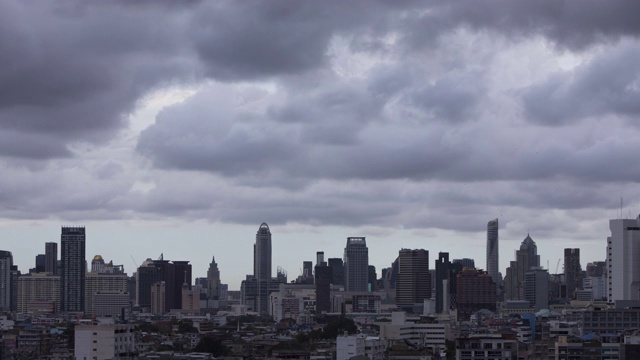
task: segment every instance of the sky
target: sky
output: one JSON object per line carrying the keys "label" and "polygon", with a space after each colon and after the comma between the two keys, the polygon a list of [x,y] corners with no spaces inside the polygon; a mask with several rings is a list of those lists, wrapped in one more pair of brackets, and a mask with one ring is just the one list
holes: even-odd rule
{"label": "sky", "polygon": [[253,272],[252,246],[260,223],[267,222],[273,235],[273,265],[285,268],[291,280],[301,273],[302,260],[315,260],[316,251],[325,251],[325,257],[342,257],[347,236],[366,236],[370,261],[378,270],[390,266],[401,248],[429,249],[432,267],[439,251],[448,251],[452,258],[474,257],[478,268],[485,268],[486,223],[498,217],[500,226],[500,268],[503,273],[527,233],[536,241],[542,265],[555,273],[564,248],[580,248],[583,269],[587,262],[604,260],[609,218],[636,217],[640,209],[640,169],[636,155],[640,153],[640,1],[497,1],[258,1],[83,1],[30,2],[0,1],[0,248],[13,252],[15,262],[25,273],[49,241],[59,242],[62,225],[84,225],[87,230],[87,260],[98,254],[131,272],[147,258],[192,261],[194,277],[204,277],[213,256],[229,289],[239,289],[241,279]]}

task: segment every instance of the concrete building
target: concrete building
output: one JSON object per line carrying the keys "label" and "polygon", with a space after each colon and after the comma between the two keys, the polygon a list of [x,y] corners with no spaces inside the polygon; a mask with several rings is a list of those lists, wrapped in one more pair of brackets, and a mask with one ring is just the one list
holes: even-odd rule
{"label": "concrete building", "polygon": [[336,340],[336,360],[348,360],[356,356],[365,356],[365,340],[366,336],[362,335],[346,335],[339,335]]}
{"label": "concrete building", "polygon": [[348,237],[344,252],[345,287],[345,291],[368,291],[368,249],[366,243],[366,239],[363,237]]}
{"label": "concrete building", "polygon": [[131,311],[131,307],[129,294],[127,292],[115,291],[99,291],[93,294],[93,315],[96,317],[107,317],[128,319]]}
{"label": "concrete building", "polygon": [[54,275],[58,275],[57,273],[58,251],[58,244],[54,242],[46,242],[45,245],[45,272],[48,272]]}
{"label": "concrete building", "polygon": [[47,312],[59,312],[61,309],[61,280],[60,276],[56,276],[46,272],[44,273],[36,273],[19,277],[17,280],[17,293],[18,302],[17,309],[18,313],[27,313],[30,311],[39,311],[41,308]]}
{"label": "concrete building", "polygon": [[269,227],[266,223],[262,223],[259,228],[256,234],[256,240],[254,246],[254,274],[256,281],[257,290],[256,307],[255,311],[261,315],[268,315],[269,309],[269,300],[270,286],[272,278],[272,236]]}
{"label": "concrete building", "polygon": [[486,266],[487,272],[496,285],[500,283],[499,264],[499,240],[498,219],[496,219],[489,221],[487,225],[487,233],[486,256]]}
{"label": "concrete building", "polygon": [[468,321],[473,313],[483,309],[489,310],[495,313],[496,309],[496,285],[491,277],[485,272],[481,270],[471,269],[465,269],[457,275],[457,311],[458,321]]}
{"label": "concrete building", "polygon": [[11,311],[12,285],[12,278],[11,273],[13,265],[13,257],[11,251],[0,251],[0,310],[5,311]]}
{"label": "concrete building", "polygon": [[344,281],[345,277],[344,272],[344,264],[343,259],[339,258],[328,258],[328,265],[332,270],[332,279],[331,284],[336,285],[344,285]]}
{"label": "concrete building", "polygon": [[111,274],[94,272],[86,273],[85,282],[85,314],[91,316],[96,314],[94,305],[95,303],[95,295],[100,292],[106,292],[127,293],[127,274]]}
{"label": "concrete building", "polygon": [[166,298],[166,285],[164,281],[158,281],[151,285],[150,292],[150,307],[151,313],[156,315],[160,315],[165,313],[166,306],[165,302]]}
{"label": "concrete building", "polygon": [[151,259],[146,259],[137,270],[136,275],[136,299],[135,303],[146,310],[151,308],[151,291],[153,284],[162,280],[160,269],[155,265]]}
{"label": "concrete building", "polygon": [[608,287],[607,301],[612,304],[617,300],[640,300],[640,216],[635,219],[618,219],[610,220],[610,225],[611,236],[607,238],[607,279]]}
{"label": "concrete building", "polygon": [[220,273],[214,255],[207,271],[207,296],[209,299],[220,300],[220,286],[221,282],[220,277]]}
{"label": "concrete building", "polygon": [[575,294],[576,290],[582,289],[582,270],[580,262],[580,249],[576,248],[564,248],[564,276],[566,285],[567,293],[567,297],[571,299],[575,299]]}
{"label": "concrete building", "polygon": [[315,267],[315,287],[316,291],[315,295],[316,299],[316,313],[320,314],[324,312],[329,312],[331,308],[331,299],[330,301],[331,291],[332,268],[328,266],[326,262],[320,260]]}
{"label": "concrete building", "polygon": [[540,268],[533,268],[525,274],[524,285],[525,298],[536,311],[549,308],[549,277],[548,270],[544,270]]}
{"label": "concrete building", "polygon": [[80,325],[75,327],[74,342],[74,357],[77,359],[82,359],[103,360],[130,357],[136,351],[134,335],[131,325]]}
{"label": "concrete building", "polygon": [[431,277],[429,271],[429,254],[427,250],[421,249],[400,249],[398,259],[399,267],[396,285],[396,305],[407,305],[422,304],[425,299],[431,298]]}
{"label": "concrete building", "polygon": [[418,323],[407,321],[405,312],[393,312],[391,322],[382,322],[376,323],[380,328],[380,339],[384,341],[388,344],[398,341],[407,341],[419,348],[427,348],[432,350],[436,353],[446,350],[446,340],[450,338],[451,334],[450,325],[443,323]]}
{"label": "concrete building", "polygon": [[85,251],[86,233],[84,227],[62,227],[61,234],[61,261],[62,265],[61,272],[61,291],[62,311],[67,312],[83,312],[85,304],[85,284],[86,262]]}

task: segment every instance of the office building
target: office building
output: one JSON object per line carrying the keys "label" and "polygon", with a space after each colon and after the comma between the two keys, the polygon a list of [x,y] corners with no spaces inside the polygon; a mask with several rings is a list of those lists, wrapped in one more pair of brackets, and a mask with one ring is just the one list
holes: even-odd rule
{"label": "office building", "polygon": [[256,280],[257,304],[256,312],[261,315],[268,315],[269,311],[269,295],[272,276],[272,236],[269,227],[266,223],[262,223],[259,228],[256,234],[256,241],[254,245],[254,275]]}
{"label": "office building", "polygon": [[67,312],[83,312],[85,304],[85,280],[86,264],[85,249],[86,235],[84,227],[62,227],[61,234],[61,260],[62,264],[61,283],[61,291],[62,311]]}
{"label": "office building", "polygon": [[214,255],[207,271],[207,298],[217,300],[221,297],[219,295],[221,282],[220,279],[220,273]]}
{"label": "office building", "polygon": [[565,281],[567,292],[567,298],[575,298],[575,293],[577,289],[582,289],[582,271],[580,261],[580,249],[574,248],[564,248],[564,269]]}
{"label": "office building", "polygon": [[48,272],[54,275],[58,275],[57,273],[58,251],[58,244],[54,242],[46,242],[45,245],[45,272]]}
{"label": "office building", "polygon": [[429,270],[429,255],[427,250],[421,249],[401,249],[398,256],[399,270],[396,285],[396,305],[409,305],[422,304],[425,299],[431,298],[431,276]]}
{"label": "office building", "polygon": [[369,265],[368,268],[368,283],[369,291],[376,291],[377,289],[377,274],[376,269],[374,265]]}
{"label": "office building", "polygon": [[61,309],[61,277],[46,272],[44,273],[35,273],[19,277],[17,280],[17,301],[18,299],[17,309],[18,313],[39,312],[59,312]]}
{"label": "office building", "polygon": [[100,291],[93,294],[93,315],[97,317],[108,317],[117,318],[125,320],[129,318],[131,309],[130,302],[130,297],[127,292],[115,291]]}
{"label": "office building", "polygon": [[331,308],[330,293],[330,288],[332,277],[332,268],[325,263],[327,262],[321,261],[315,266],[315,284],[316,306],[316,314],[320,314],[324,312],[330,312]]}
{"label": "office building", "polygon": [[436,313],[442,313],[444,309],[448,309],[449,305],[449,300],[447,295],[449,294],[449,281],[451,263],[449,261],[449,254],[446,252],[440,252],[435,263],[435,307]]}
{"label": "office building", "polygon": [[[162,280],[160,269],[155,265],[151,259],[147,259],[137,270],[136,275],[136,299],[135,303],[144,309],[150,309],[152,304],[151,293],[152,286],[157,282]],[[162,304],[164,305],[164,298]]]}
{"label": "office building", "polygon": [[328,265],[332,270],[332,284],[340,286],[340,285],[344,285],[344,264],[343,259],[339,258],[328,258]]}
{"label": "office building", "polygon": [[168,312],[172,309],[182,309],[182,287],[186,276],[186,282],[189,287],[192,285],[192,268],[188,261],[175,261],[165,260],[162,255],[158,260],[153,260],[153,265],[159,269],[160,280],[165,283],[165,307],[164,311]]}
{"label": "office building", "polygon": [[456,301],[458,321],[468,321],[472,314],[482,309],[486,309],[495,312],[496,310],[496,285],[490,275],[481,270],[471,269],[465,269],[457,275],[457,297]]}
{"label": "office building", "polygon": [[96,314],[95,303],[95,297],[97,293],[113,292],[118,293],[127,294],[127,274],[111,274],[95,272],[90,272],[86,274],[85,285],[85,314],[91,316]]}
{"label": "office building", "polygon": [[612,304],[617,300],[640,300],[640,216],[635,219],[618,219],[610,220],[609,227],[610,225],[611,236],[607,238],[607,278],[608,288],[607,301]]}
{"label": "office building", "polygon": [[527,236],[521,243],[520,250],[526,252],[528,257],[528,263],[530,267],[540,267],[540,257],[537,253],[537,246],[528,233]]}
{"label": "office building", "polygon": [[495,284],[499,284],[501,279],[500,280],[499,267],[499,238],[498,219],[490,220],[487,225],[487,233],[486,256],[486,266],[487,272],[493,280]]}
{"label": "office building", "polygon": [[11,252],[9,251],[0,250],[0,310],[5,311],[11,311],[12,287],[12,278],[11,274],[13,265],[13,257]]}
{"label": "office building", "polygon": [[475,263],[474,259],[468,258],[464,258],[462,259],[456,259],[452,260],[452,263],[455,264],[461,264],[463,268],[475,268]]}
{"label": "office building", "polygon": [[131,358],[136,352],[134,335],[134,331],[131,325],[80,325],[75,327],[74,340],[74,359],[118,359]]}
{"label": "office building", "polygon": [[167,297],[166,296],[166,285],[164,281],[157,281],[152,284],[150,290],[150,309],[151,313],[156,315],[160,315],[165,313],[166,306],[165,302]]}
{"label": "office building", "polygon": [[549,277],[548,270],[544,270],[540,268],[532,268],[531,270],[525,273],[524,286],[524,297],[536,311],[549,308]]}
{"label": "office building", "polygon": [[344,253],[345,286],[345,291],[368,291],[368,249],[366,243],[366,239],[363,237],[348,237]]}
{"label": "office building", "polygon": [[35,266],[33,270],[33,272],[38,272],[36,273],[45,272],[45,254],[37,254],[35,258]]}

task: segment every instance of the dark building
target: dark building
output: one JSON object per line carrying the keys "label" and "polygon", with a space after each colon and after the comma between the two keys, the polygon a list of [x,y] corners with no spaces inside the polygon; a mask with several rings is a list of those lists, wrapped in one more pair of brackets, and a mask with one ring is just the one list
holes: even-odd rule
{"label": "dark building", "polygon": [[192,283],[191,277],[192,275],[191,266],[188,261],[172,261],[161,259],[153,261],[153,264],[159,269],[160,275],[160,281],[165,281],[165,312],[168,312],[172,309],[182,309],[182,288],[186,278],[186,284],[190,290]]}
{"label": "dark building", "polygon": [[45,245],[45,271],[54,274],[52,275],[57,275],[58,250],[58,244],[54,242],[46,242]]}
{"label": "dark building", "polygon": [[10,311],[11,307],[11,299],[13,294],[12,287],[12,274],[13,260],[12,253],[9,251],[0,250],[0,310]]}
{"label": "dark building", "polygon": [[601,277],[605,276],[606,272],[605,271],[606,266],[606,262],[602,261],[595,261],[597,262],[588,263],[586,267],[586,275],[590,277]]}
{"label": "dark building", "polygon": [[330,288],[332,277],[332,268],[328,266],[326,262],[320,262],[315,268],[316,309],[316,313],[320,314],[323,312],[331,312]]}
{"label": "dark building", "polygon": [[368,249],[366,243],[366,239],[363,237],[348,237],[344,252],[345,285],[345,291],[368,291]]}
{"label": "dark building", "polygon": [[429,260],[428,251],[423,249],[418,249],[414,250],[408,249],[400,249],[398,258],[399,268],[396,285],[396,304],[401,305],[411,305],[423,303],[425,299],[431,298],[431,276],[429,270]]}
{"label": "dark building", "polygon": [[465,258],[461,259],[456,259],[452,260],[452,264],[461,264],[463,268],[475,268],[475,263],[474,259],[468,258]]}
{"label": "dark building", "polygon": [[572,299],[575,298],[575,291],[582,288],[582,271],[580,263],[580,249],[564,248],[564,268],[565,282],[567,289],[567,297]]}
{"label": "dark building", "polygon": [[496,285],[491,276],[482,270],[470,269],[465,269],[457,274],[457,294],[456,301],[458,321],[468,321],[472,314],[482,309],[486,309],[495,312],[496,310]]}
{"label": "dark building", "polygon": [[37,254],[35,258],[35,263],[34,272],[38,273],[45,272],[45,267],[46,269],[45,262],[45,254]]}
{"label": "dark building", "polygon": [[185,285],[188,290],[191,290],[193,284],[192,281],[192,265],[187,261],[172,261],[174,268],[174,278],[175,280],[173,293],[174,299],[173,301],[174,307],[173,309],[182,309],[182,290]]}
{"label": "dark building", "polygon": [[368,268],[368,275],[369,291],[373,291],[377,290],[377,276],[376,269],[374,265],[369,265]]}
{"label": "dark building", "polygon": [[343,259],[339,258],[328,258],[328,266],[332,268],[332,285],[344,285],[344,266]]}
{"label": "dark building", "polygon": [[[435,262],[435,305],[436,313],[442,313],[445,306],[444,302],[445,296],[449,294],[449,281],[450,269],[449,254],[446,252],[441,252],[438,254],[438,258]],[[446,304],[447,308],[450,304]]]}
{"label": "dark building", "polygon": [[268,315],[269,311],[269,300],[270,286],[272,278],[272,235],[268,226],[266,223],[262,223],[259,228],[256,234],[256,241],[254,245],[254,276],[257,282],[257,308],[255,310],[260,315]]}
{"label": "dark building", "polygon": [[85,303],[85,284],[86,262],[85,254],[86,238],[85,227],[62,227],[61,234],[61,260],[62,264],[61,277],[61,308],[63,312],[83,312]]}
{"label": "dark building", "polygon": [[136,301],[139,306],[147,309],[151,309],[151,289],[153,284],[162,280],[160,269],[151,261],[147,264],[139,267],[136,274],[137,301]]}

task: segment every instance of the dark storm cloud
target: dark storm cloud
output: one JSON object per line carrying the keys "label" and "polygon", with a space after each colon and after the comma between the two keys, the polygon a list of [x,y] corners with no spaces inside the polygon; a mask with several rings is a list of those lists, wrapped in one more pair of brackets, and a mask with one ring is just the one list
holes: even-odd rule
{"label": "dark storm cloud", "polygon": [[524,105],[530,119],[545,125],[558,125],[592,116],[618,115],[632,117],[640,115],[640,56],[640,47],[637,42],[631,43],[625,42],[622,46],[598,55],[590,62],[570,71],[553,75],[547,80],[525,90],[523,95]]}

